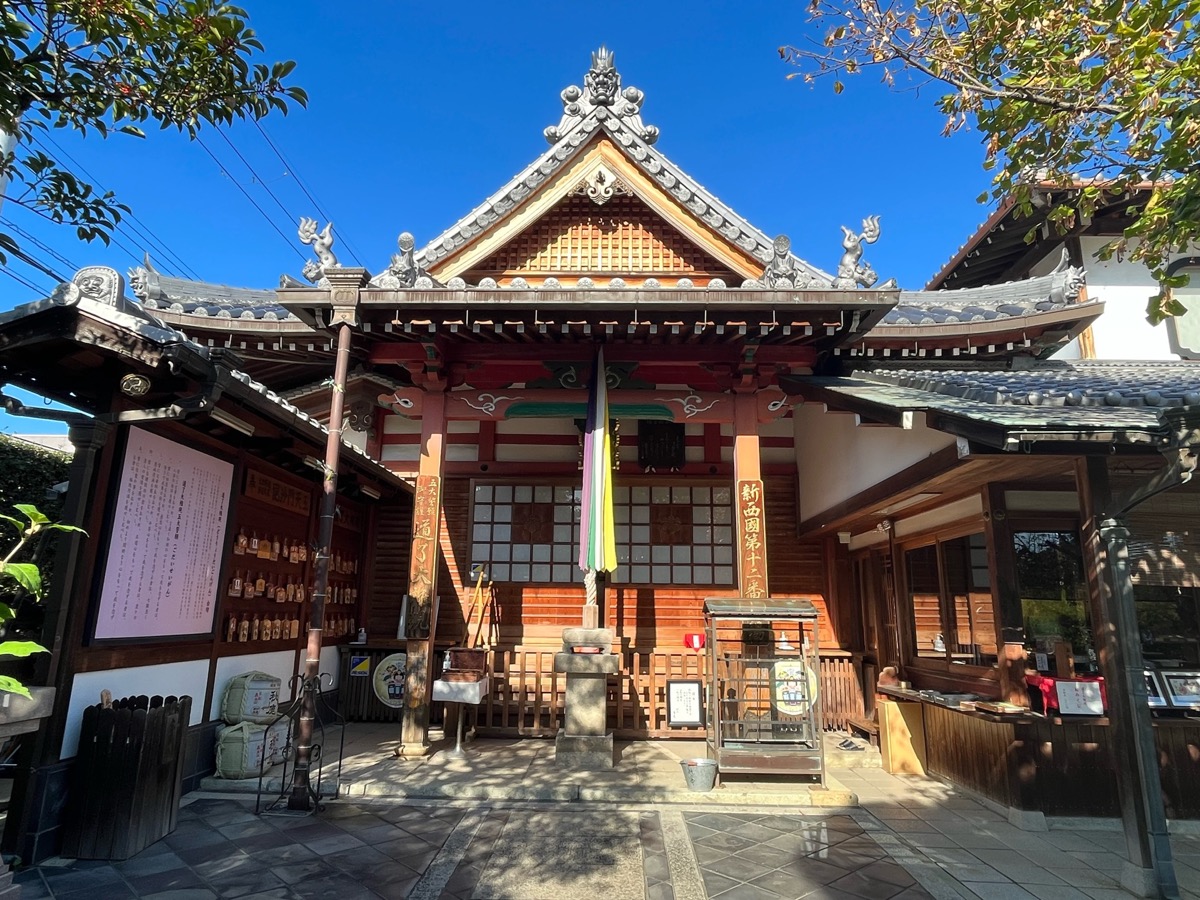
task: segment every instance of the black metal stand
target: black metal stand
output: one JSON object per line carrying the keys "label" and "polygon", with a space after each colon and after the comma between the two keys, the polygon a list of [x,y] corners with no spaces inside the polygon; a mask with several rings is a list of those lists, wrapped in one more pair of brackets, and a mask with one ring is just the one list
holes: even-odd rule
{"label": "black metal stand", "polygon": [[[300,688],[294,700],[281,710],[277,718],[268,726],[268,730],[282,720],[288,720],[288,735],[278,794],[269,800],[264,799],[265,785],[266,769],[260,774],[255,809],[257,815],[304,817],[323,810],[322,800],[337,797],[340,786],[345,738],[345,718],[326,700],[321,688],[321,679],[327,679],[332,686],[332,676],[325,672],[312,679],[298,674],[290,680],[289,687],[300,681]],[[312,803],[309,809],[302,810],[288,809],[288,803],[292,794],[295,750],[293,743],[306,696],[312,698],[310,709],[315,709],[315,725],[309,763],[311,768],[308,784],[308,790]],[[331,730],[336,728],[338,745],[333,790],[329,794],[323,791],[323,779],[325,767],[324,748],[328,742],[326,737],[327,721]]]}

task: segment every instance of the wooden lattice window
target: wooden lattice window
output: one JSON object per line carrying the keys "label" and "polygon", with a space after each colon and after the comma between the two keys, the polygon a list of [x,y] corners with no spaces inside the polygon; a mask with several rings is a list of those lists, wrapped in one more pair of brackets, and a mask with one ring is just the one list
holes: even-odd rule
{"label": "wooden lattice window", "polygon": [[[613,584],[730,585],[735,581],[732,489],[722,485],[685,485],[639,484],[617,486],[614,490],[614,513],[618,568],[609,578]],[[531,583],[582,583],[583,576],[577,565],[581,492],[577,486],[475,482],[471,518],[473,563],[487,563],[495,581]]]}
{"label": "wooden lattice window", "polygon": [[485,274],[494,276],[541,273],[607,273],[662,275],[718,275],[729,278],[729,269],[701,249],[635,196],[617,196],[601,207],[583,196],[570,196],[472,269],[474,276]]}

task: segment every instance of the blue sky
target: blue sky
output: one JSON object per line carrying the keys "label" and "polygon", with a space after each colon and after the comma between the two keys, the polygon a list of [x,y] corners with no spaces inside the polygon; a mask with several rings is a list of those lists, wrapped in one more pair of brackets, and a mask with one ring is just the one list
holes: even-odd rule
{"label": "blue sky", "polygon": [[[920,288],[988,214],[974,199],[988,186],[978,135],[968,132],[944,139],[933,87],[889,92],[872,72],[850,80],[840,97],[825,82],[809,88],[778,58],[776,47],[815,35],[802,2],[549,4],[329,2],[242,0],[270,58],[297,60],[294,81],[309,90],[309,107],[261,123],[291,165],[285,167],[253,124],[203,134],[204,147],[171,132],[151,132],[146,140],[49,135],[76,173],[112,191],[133,208],[135,223],[121,228],[113,246],[80,243],[69,228],[50,225],[9,202],[0,214],[49,249],[17,235],[24,248],[68,278],[76,265],[105,264],[125,272],[147,248],[160,271],[238,286],[272,287],[283,271],[298,276],[308,251],[295,240],[296,217],[317,214],[296,176],[333,220],[339,260],[377,271],[387,264],[401,230],[413,231],[419,247],[481,201],[546,148],[542,129],[559,121],[563,87],[581,83],[593,49],[603,43],[613,50],[624,85],[644,90],[643,120],[660,128],[658,148],[748,220],[770,234],[787,233],[797,255],[828,271],[837,265],[842,224],[857,227],[866,215],[880,215],[883,237],[864,254],[884,279],[894,277],[906,288]],[[0,270],[0,310],[49,293],[55,279],[10,260],[10,268],[35,286],[33,291]],[[258,212],[241,191],[246,191],[267,215]]]}

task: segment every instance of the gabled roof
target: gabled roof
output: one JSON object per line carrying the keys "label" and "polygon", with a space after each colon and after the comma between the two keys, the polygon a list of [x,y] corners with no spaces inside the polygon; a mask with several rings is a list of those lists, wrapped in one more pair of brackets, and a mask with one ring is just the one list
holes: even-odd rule
{"label": "gabled roof", "polygon": [[[1033,266],[1047,257],[1071,238],[1086,235],[1113,237],[1122,234],[1128,224],[1130,206],[1145,201],[1144,184],[1134,193],[1103,197],[1091,219],[1078,221],[1063,232],[1048,221],[1050,213],[1084,185],[1066,186],[1058,182],[1042,181],[1032,185],[1032,209],[1027,213],[1018,206],[1012,196],[1005,197],[994,211],[928,282],[926,290],[968,288],[1025,278]],[[1085,260],[1075,259],[1076,265],[1082,265]]]}
{"label": "gabled roof", "polygon": [[[632,87],[623,89],[611,53],[603,48],[592,56],[592,66],[585,77],[583,89],[572,85],[561,93],[564,109],[560,123],[544,131],[551,147],[470,212],[437,236],[416,254],[416,263],[431,272],[510,218],[533,194],[553,181],[604,134],[639,171],[691,215],[696,223],[757,260],[762,267],[774,257],[773,241],[683,171],[653,146],[659,131],[641,121],[642,91]],[[829,287],[834,276],[792,255],[793,262],[820,288]],[[379,275],[375,281],[384,285]]]}

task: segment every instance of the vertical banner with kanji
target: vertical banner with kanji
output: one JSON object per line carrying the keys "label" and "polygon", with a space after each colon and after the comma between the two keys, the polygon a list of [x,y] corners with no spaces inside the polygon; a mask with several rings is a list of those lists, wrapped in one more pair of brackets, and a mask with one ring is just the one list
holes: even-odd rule
{"label": "vertical banner with kanji", "polygon": [[440,517],[440,478],[435,475],[420,475],[417,480],[414,501],[410,573],[408,591],[411,601],[407,622],[407,636],[413,638],[428,635],[430,612],[438,562],[438,536]]}
{"label": "vertical banner with kanji", "polygon": [[766,548],[766,527],[763,497],[763,484],[761,480],[739,480],[737,484],[736,515],[738,551],[738,572],[740,592],[743,597],[754,599],[767,598],[768,586]]}

